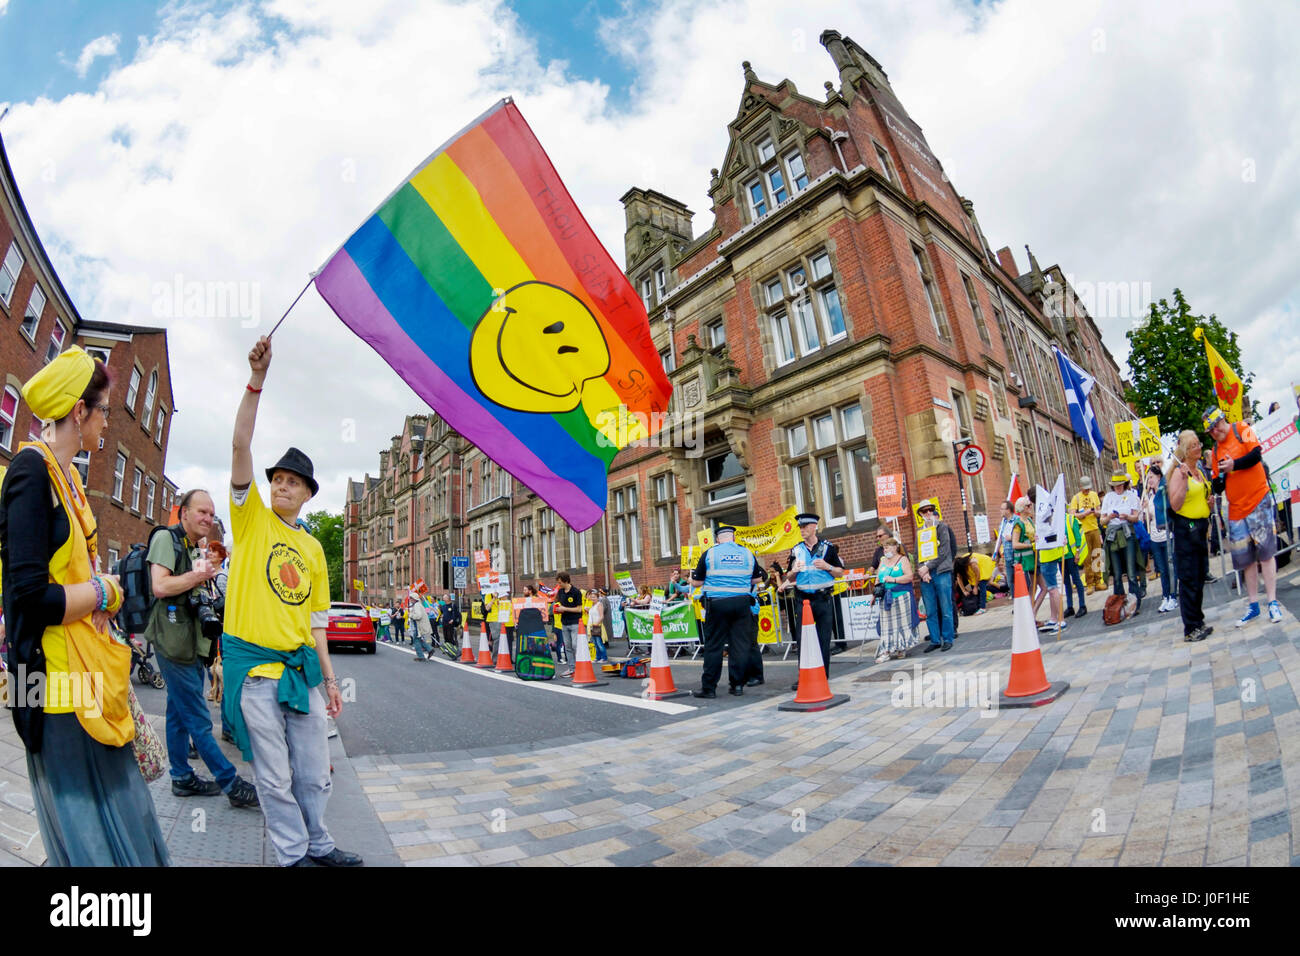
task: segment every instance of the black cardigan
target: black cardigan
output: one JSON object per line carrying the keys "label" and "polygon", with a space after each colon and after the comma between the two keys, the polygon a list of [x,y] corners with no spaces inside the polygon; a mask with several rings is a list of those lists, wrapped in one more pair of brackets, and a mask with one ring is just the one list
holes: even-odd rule
{"label": "black cardigan", "polygon": [[34,449],[24,449],[13,458],[0,491],[0,557],[3,561],[3,607],[8,648],[6,663],[15,680],[10,693],[15,698],[14,719],[18,734],[32,753],[41,751],[43,710],[26,706],[27,687],[16,685],[18,668],[22,667],[30,688],[33,673],[45,674],[46,666],[41,639],[45,628],[62,622],[65,611],[65,593],[63,585],[49,583],[49,563],[56,551],[66,543],[71,532],[68,514],[54,492],[43,456]]}

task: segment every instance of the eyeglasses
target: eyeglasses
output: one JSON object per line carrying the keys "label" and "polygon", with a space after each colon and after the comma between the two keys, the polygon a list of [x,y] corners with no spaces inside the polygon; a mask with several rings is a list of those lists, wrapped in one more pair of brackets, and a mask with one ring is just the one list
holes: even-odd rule
{"label": "eyeglasses", "polygon": [[105,402],[94,406],[93,407],[101,412],[107,425],[111,409],[111,406]]}

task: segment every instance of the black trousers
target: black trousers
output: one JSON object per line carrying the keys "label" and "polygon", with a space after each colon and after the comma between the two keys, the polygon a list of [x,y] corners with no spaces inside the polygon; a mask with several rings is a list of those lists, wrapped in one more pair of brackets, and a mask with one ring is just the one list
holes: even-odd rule
{"label": "black trousers", "polygon": [[1209,519],[1189,519],[1173,513],[1171,520],[1174,532],[1174,562],[1178,585],[1179,608],[1186,636],[1203,626],[1205,620],[1202,608],[1204,586],[1209,568],[1208,541]]}
{"label": "black trousers", "polygon": [[796,588],[794,592],[794,615],[792,619],[796,624],[796,635],[802,636],[802,625],[803,604],[806,599],[810,605],[826,673],[829,678],[830,647],[834,628],[834,617],[833,602],[830,589],[812,592],[805,592]]}
{"label": "black trousers", "polygon": [[751,612],[750,617],[752,624],[749,632],[750,636],[747,665],[745,673],[746,682],[753,679],[764,680],[765,676],[761,648],[758,642],[758,618]]}
{"label": "black trousers", "polygon": [[721,674],[724,647],[728,649],[728,679],[731,686],[745,685],[750,646],[753,641],[753,617],[750,611],[751,599],[747,596],[739,596],[708,599],[704,624],[704,644],[701,688],[705,691],[716,690]]}

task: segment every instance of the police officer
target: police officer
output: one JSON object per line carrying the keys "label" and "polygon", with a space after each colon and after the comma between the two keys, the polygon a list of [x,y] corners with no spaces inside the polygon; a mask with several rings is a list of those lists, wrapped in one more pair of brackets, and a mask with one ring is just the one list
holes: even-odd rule
{"label": "police officer", "polygon": [[[802,617],[802,607],[805,600],[809,602],[828,679],[829,676],[830,643],[834,628],[831,592],[836,580],[844,575],[845,569],[834,544],[818,538],[817,531],[820,516],[810,513],[801,513],[795,516],[804,540],[790,552],[790,572],[782,586],[783,590],[794,589],[794,615],[792,619],[797,629]],[[797,690],[797,681],[792,689]]]}
{"label": "police officer", "polygon": [[753,631],[757,624],[751,609],[753,580],[764,578],[754,554],[734,541],[735,527],[721,524],[715,532],[715,545],[707,550],[692,573],[692,582],[702,587],[705,608],[703,665],[701,689],[693,692],[696,698],[715,698],[717,685],[721,676],[723,649],[729,647],[728,662],[729,694],[736,696],[743,695],[750,645],[755,639]]}

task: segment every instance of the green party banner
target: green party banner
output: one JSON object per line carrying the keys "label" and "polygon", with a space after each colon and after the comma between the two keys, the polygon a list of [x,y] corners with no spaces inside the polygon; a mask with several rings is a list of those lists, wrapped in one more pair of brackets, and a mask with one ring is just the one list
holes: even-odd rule
{"label": "green party banner", "polygon": [[[697,623],[692,605],[688,603],[679,603],[666,606],[660,616],[665,643],[697,642],[699,638]],[[651,642],[653,634],[653,613],[642,609],[625,608],[624,612],[629,642]]]}

